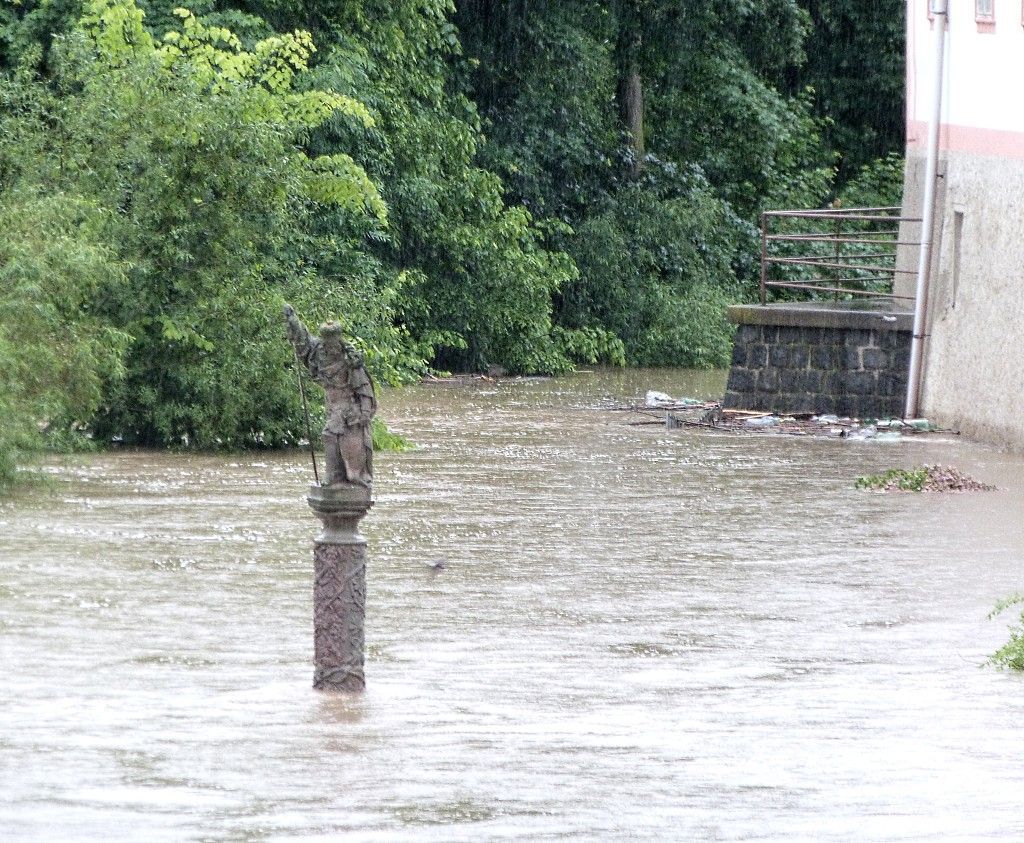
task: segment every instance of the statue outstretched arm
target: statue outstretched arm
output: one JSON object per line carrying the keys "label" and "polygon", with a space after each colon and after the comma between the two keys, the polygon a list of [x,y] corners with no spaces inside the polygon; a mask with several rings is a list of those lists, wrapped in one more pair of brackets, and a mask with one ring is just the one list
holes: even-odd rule
{"label": "statue outstretched arm", "polygon": [[294,310],[289,304],[285,304],[283,310],[287,325],[287,335],[302,363],[310,368],[311,356],[319,344],[319,340],[311,335],[309,331],[297,317]]}

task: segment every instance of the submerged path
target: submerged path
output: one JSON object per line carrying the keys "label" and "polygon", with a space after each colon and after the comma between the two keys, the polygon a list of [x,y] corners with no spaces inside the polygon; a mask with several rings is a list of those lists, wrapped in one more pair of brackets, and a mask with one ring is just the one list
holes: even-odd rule
{"label": "submerged path", "polygon": [[[634,371],[561,380],[424,386],[384,396],[383,417],[421,447],[377,459],[377,506],[363,524],[369,538],[367,694],[352,699],[311,691],[310,541],[316,529],[302,495],[310,473],[302,453],[221,458],[116,452],[50,468],[53,486],[0,503],[0,835],[6,840],[686,840],[879,840],[1020,839],[1024,832],[1018,797],[1024,788],[1024,681],[977,666],[1006,638],[1005,621],[984,619],[995,599],[1024,587],[1024,476],[1022,459],[942,437],[882,443],[723,435],[627,426],[621,414],[595,411],[652,389],[703,398],[721,391],[721,375]],[[882,495],[854,491],[856,475],[924,463],[951,463],[1002,491],[974,495]]]}

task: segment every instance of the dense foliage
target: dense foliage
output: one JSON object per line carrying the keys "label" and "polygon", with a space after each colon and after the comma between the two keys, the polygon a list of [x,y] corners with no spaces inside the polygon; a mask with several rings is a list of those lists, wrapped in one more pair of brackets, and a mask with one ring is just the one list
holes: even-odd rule
{"label": "dense foliage", "polygon": [[279,317],[281,302],[291,300],[308,322],[337,317],[364,351],[378,381],[400,384],[432,367],[555,373],[584,362],[714,366],[727,359],[730,337],[723,306],[747,294],[754,274],[754,221],[763,207],[820,205],[848,182],[862,199],[898,184],[898,162],[859,168],[898,147],[902,49],[897,13],[868,15],[848,0],[731,0],[715,4],[653,0],[536,0],[530,4],[475,0],[196,0],[187,11],[165,0],[23,0],[0,9],[0,324],[0,479],[45,438],[65,445],[82,433],[150,445],[275,446],[296,440],[302,416]]}
{"label": "dense foliage", "polygon": [[811,22],[805,47],[806,61],[788,72],[784,90],[795,92],[808,85],[814,87],[813,113],[824,119],[823,136],[829,147],[839,153],[839,178],[844,181],[875,160],[893,154],[902,156],[904,149],[903,101],[904,97],[904,53],[893,46],[901,43],[904,35],[906,4],[901,0],[876,0],[868,4],[860,0],[800,0]]}

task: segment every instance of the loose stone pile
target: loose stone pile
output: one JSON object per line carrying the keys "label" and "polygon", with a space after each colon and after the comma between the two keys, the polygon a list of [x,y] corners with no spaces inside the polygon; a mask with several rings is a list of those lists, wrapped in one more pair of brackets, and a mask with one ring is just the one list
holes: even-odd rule
{"label": "loose stone pile", "polygon": [[996,486],[978,481],[962,473],[952,466],[943,466],[934,465],[925,467],[928,475],[923,491],[938,491],[942,492],[955,491],[991,491],[996,490]]}
{"label": "loose stone pile", "polygon": [[903,491],[957,492],[966,491],[993,491],[997,487],[973,479],[952,466],[926,465],[917,469],[891,469],[879,475],[870,475],[857,478],[856,487],[888,492]]}

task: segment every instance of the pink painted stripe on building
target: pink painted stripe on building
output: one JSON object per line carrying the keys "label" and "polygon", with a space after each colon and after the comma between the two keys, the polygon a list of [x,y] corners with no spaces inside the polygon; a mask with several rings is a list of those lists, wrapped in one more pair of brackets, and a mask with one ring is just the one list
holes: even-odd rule
{"label": "pink painted stripe on building", "polygon": [[[947,124],[942,124],[940,132],[940,149],[944,150],[1005,158],[1024,159],[1024,132],[1008,131]],[[923,121],[907,120],[907,149],[921,150],[926,149],[928,124]]]}

